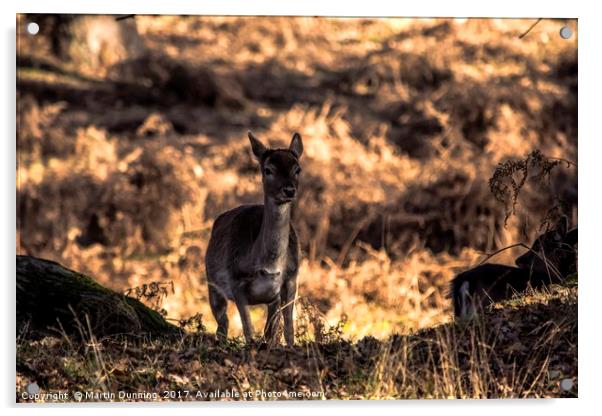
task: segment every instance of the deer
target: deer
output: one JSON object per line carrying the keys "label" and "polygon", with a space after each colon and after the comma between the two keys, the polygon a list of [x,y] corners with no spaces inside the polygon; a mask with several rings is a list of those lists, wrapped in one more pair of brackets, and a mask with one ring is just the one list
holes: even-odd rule
{"label": "deer", "polygon": [[528,251],[515,259],[516,267],[499,264],[486,263],[458,274],[452,281],[450,287],[450,293],[453,304],[455,317],[462,320],[474,318],[485,307],[496,302],[511,298],[516,293],[523,292],[530,287],[535,289],[561,282],[577,270],[577,253],[576,248],[578,237],[577,228],[568,231],[568,220],[567,216],[562,216],[554,228],[538,236]]}
{"label": "deer", "polygon": [[260,167],[263,190],[264,204],[242,205],[221,214],[214,221],[208,246],[205,261],[210,306],[218,327],[215,335],[222,340],[227,339],[229,323],[227,313],[228,301],[234,301],[241,319],[246,344],[253,343],[253,329],[248,309],[250,305],[267,304],[267,317],[263,337],[272,345],[278,342],[277,337],[281,314],[284,319],[284,335],[286,343],[289,347],[294,345],[294,326],[293,317],[300,257],[299,241],[291,219],[292,206],[296,199],[301,170],[300,159],[303,152],[302,136],[295,131],[287,148],[268,148],[248,130],[248,136],[253,154]]}

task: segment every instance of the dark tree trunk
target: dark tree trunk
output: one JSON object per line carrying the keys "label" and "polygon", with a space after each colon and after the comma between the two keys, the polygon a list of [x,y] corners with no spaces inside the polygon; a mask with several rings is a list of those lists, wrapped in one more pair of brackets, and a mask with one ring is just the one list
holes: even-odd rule
{"label": "dark tree trunk", "polygon": [[90,277],[68,269],[55,262],[28,256],[17,255],[16,264],[16,294],[17,334],[27,329],[46,332],[54,328],[62,328],[69,333],[92,332],[96,337],[120,334],[141,334],[164,335],[178,333],[179,329],[165,320],[159,313],[147,307],[136,299],[120,294],[102,286]]}

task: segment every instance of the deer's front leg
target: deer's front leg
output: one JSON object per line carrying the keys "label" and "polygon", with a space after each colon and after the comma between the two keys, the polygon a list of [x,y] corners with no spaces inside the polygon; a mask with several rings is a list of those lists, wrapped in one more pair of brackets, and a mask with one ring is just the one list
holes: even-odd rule
{"label": "deer's front leg", "polygon": [[296,285],[296,276],[285,280],[285,281],[281,290],[281,303],[284,320],[284,334],[287,345],[291,348],[294,344],[294,324],[293,320],[294,306],[297,288]]}
{"label": "deer's front leg", "polygon": [[264,333],[264,337],[269,344],[277,344],[278,340],[276,337],[278,333],[278,329],[280,321],[280,299],[278,296],[275,300],[268,304],[267,318]]}
{"label": "deer's front leg", "polygon": [[248,309],[248,303],[244,295],[235,293],[235,302],[240,315],[243,327],[243,332],[247,343],[251,343],[253,340],[253,329]]}

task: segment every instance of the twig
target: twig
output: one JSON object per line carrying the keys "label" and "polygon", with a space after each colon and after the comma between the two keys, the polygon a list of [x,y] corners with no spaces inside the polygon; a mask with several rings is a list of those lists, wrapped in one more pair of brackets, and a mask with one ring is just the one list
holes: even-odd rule
{"label": "twig", "polygon": [[491,258],[500,253],[508,249],[520,246],[526,249],[530,250],[532,249],[523,243],[517,243],[506,247],[504,247],[492,253],[488,254],[486,258],[484,259],[478,264],[479,266],[483,264]]}
{"label": "twig", "polygon": [[539,253],[535,251],[530,247],[529,247],[523,243],[517,243],[506,247],[504,247],[490,254],[478,264],[478,266],[482,265],[491,258],[503,251],[515,247],[519,246],[525,248],[532,253],[541,260],[542,260],[548,270],[548,276],[550,271],[558,277],[563,279],[563,277],[559,270],[545,257],[545,252],[543,256]]}
{"label": "twig", "polygon": [[543,18],[540,18],[535,22],[523,33],[517,38],[521,39],[524,38]]}
{"label": "twig", "polygon": [[115,20],[118,21],[124,20],[126,19],[133,18],[137,15],[133,14],[127,14],[129,15],[124,15],[116,17]]}

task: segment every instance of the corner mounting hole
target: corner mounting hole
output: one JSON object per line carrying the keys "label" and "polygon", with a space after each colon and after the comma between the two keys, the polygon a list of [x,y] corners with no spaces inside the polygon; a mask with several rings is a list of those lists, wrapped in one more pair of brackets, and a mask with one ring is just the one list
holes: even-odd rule
{"label": "corner mounting hole", "polygon": [[39,28],[40,29],[38,24],[34,22],[31,22],[27,24],[27,32],[31,35],[35,35],[39,32]]}
{"label": "corner mounting hole", "polygon": [[565,26],[560,29],[560,34],[561,38],[566,39],[572,38],[571,37],[572,35],[572,31],[570,27],[566,26]]}

